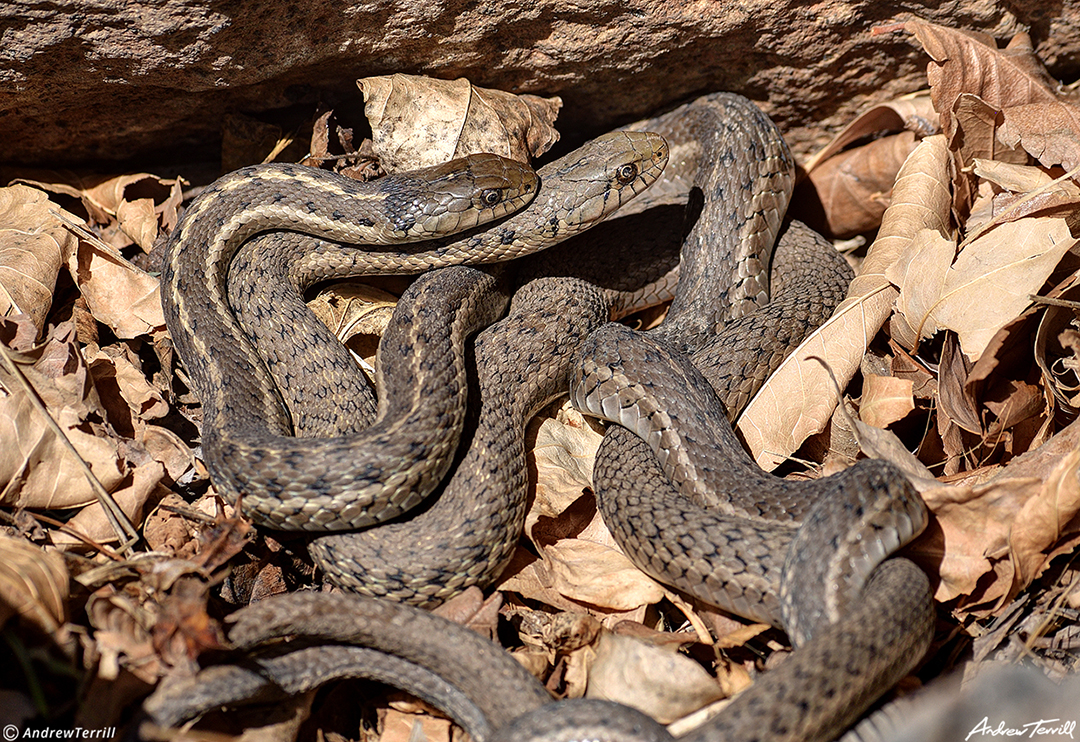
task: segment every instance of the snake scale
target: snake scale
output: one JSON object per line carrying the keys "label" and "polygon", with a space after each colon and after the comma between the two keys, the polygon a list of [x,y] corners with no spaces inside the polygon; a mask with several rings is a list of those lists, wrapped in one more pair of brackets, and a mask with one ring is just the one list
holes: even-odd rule
{"label": "snake scale", "polygon": [[[460,476],[459,489],[485,489],[485,480],[511,479],[511,490],[523,489],[524,469],[502,474],[505,450],[516,456],[521,424],[544,395],[499,396],[508,369],[517,366],[516,383],[530,386],[529,366],[565,339],[573,357],[579,345],[586,349],[571,394],[581,408],[634,429],[641,439],[616,426],[606,436],[594,473],[601,510],[623,547],[645,570],[716,605],[785,627],[801,650],[738,699],[730,710],[683,739],[825,739],[839,731],[922,657],[933,623],[926,577],[909,562],[893,559],[873,569],[888,553],[923,527],[926,512],[901,475],[884,462],[865,462],[843,474],[796,488],[757,470],[737,444],[716,391],[736,408],[763,376],[753,364],[775,365],[782,351],[731,352],[731,343],[763,328],[784,327],[768,336],[784,344],[824,318],[838,299],[807,288],[824,270],[843,277],[834,256],[811,268],[780,270],[777,296],[763,313],[756,308],[769,294],[764,269],[790,193],[790,155],[771,123],[753,105],[736,96],[715,95],[643,125],[672,139],[672,161],[695,166],[658,185],[672,191],[687,190],[703,199],[679,261],[679,290],[665,324],[649,338],[612,324],[595,331],[611,301],[591,287],[548,278],[532,282],[514,300],[511,316],[478,337],[476,355],[482,378],[500,379],[481,391],[481,431],[492,427],[484,415],[503,420],[503,431],[490,438],[479,432],[442,497],[472,506],[478,498],[451,492]],[[434,589],[426,590],[406,565],[372,576],[356,539],[370,539],[373,564],[388,565],[386,548],[411,557],[434,538],[434,552],[454,550],[430,525],[447,523],[439,500],[417,518],[370,531],[320,537],[312,547],[332,580],[353,588],[424,603],[494,576],[506,560],[506,549],[474,571],[439,552]],[[406,659],[421,669],[398,678],[401,685],[455,710],[477,740],[670,740],[670,735],[649,719],[617,705],[587,701],[541,709],[514,721],[486,712],[459,684],[441,679],[439,664]],[[323,631],[296,615],[313,596],[290,596],[294,603],[246,608],[248,648],[282,633],[346,644],[358,641],[399,656],[397,644],[379,636],[357,639],[341,628]],[[263,670],[264,681],[286,688],[296,676],[324,679],[365,672],[340,657],[312,671],[312,664],[278,660]],[[493,276],[462,268],[433,273],[413,285],[417,299],[403,302],[421,315],[438,281],[489,286],[477,295],[498,294]],[[294,239],[278,273],[298,288],[310,281],[315,260],[297,256],[306,240]],[[166,694],[147,704],[161,720],[174,721],[199,711]],[[303,506],[274,505],[254,510],[275,526],[297,517]],[[358,595],[339,607],[346,619],[379,609]],[[505,337],[528,344],[532,334],[548,338],[505,361]],[[835,533],[837,519],[855,520],[868,530],[846,540]],[[879,505],[881,494],[905,501],[898,519]],[[466,533],[480,521],[452,504]],[[494,672],[500,661],[468,662],[475,673]],[[519,712],[539,705],[533,691],[522,691]],[[355,517],[323,516],[334,528],[356,525]],[[296,374],[286,362],[267,377],[285,381]],[[731,250],[709,253],[708,244],[719,233]],[[654,162],[667,153],[656,139],[645,147]],[[765,705],[779,704],[768,725],[760,722]],[[828,554],[813,554],[823,540],[835,547]],[[541,171],[540,201],[552,180]],[[705,376],[682,354],[693,350]],[[272,610],[291,618],[274,623],[265,615]],[[836,584],[838,590],[823,597],[821,584]],[[422,247],[409,255],[445,255]],[[373,534],[400,527],[383,541]],[[257,310],[243,323],[259,325]],[[461,338],[471,327],[449,333]],[[551,323],[547,336],[537,326]],[[680,128],[694,135],[680,140]]]}

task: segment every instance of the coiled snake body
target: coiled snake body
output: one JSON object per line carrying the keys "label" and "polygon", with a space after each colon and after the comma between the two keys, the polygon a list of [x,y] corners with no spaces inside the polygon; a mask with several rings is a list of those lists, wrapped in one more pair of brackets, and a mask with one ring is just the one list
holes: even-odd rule
{"label": "coiled snake body", "polygon": [[[719,357],[735,335],[714,336],[718,324],[735,319],[743,332],[761,317],[750,313],[768,292],[761,273],[790,191],[790,156],[770,121],[739,97],[719,95],[702,100],[700,120],[720,123],[697,149],[700,158],[719,157],[712,179],[698,182],[706,201],[681,262],[680,295],[656,339],[635,338],[627,329],[608,325],[592,336],[572,394],[582,408],[629,426],[652,443],[652,450],[624,430],[612,429],[598,458],[596,476],[601,510],[626,550],[646,571],[719,605],[789,628],[797,645],[813,635],[815,640],[738,700],[722,722],[713,722],[687,738],[715,739],[722,729],[760,739],[811,739],[837,732],[920,657],[928,642],[932,619],[925,577],[906,562],[893,560],[876,569],[854,613],[838,617],[839,605],[811,596],[807,605],[794,597],[810,563],[821,567],[809,593],[847,574],[842,557],[853,545],[866,544],[856,559],[869,571],[893,547],[920,529],[926,514],[915,504],[900,517],[900,528],[877,540],[887,525],[875,502],[882,491],[911,495],[901,476],[887,465],[872,462],[800,492],[748,466],[709,382],[748,374],[726,365],[708,381],[677,352],[701,346],[699,359]],[[454,560],[421,575],[437,586],[429,590],[413,580],[408,564],[371,577],[370,561],[385,565],[386,551],[423,552],[428,538],[440,565],[447,563],[440,525],[440,502],[415,520],[428,524],[410,533],[408,522],[392,526],[401,530],[381,541],[376,531],[322,537],[313,547],[331,578],[348,587],[422,602],[439,599],[464,585],[489,579],[505,562],[505,541],[476,569]],[[661,740],[667,733],[621,707],[587,702],[568,705],[564,716],[544,708],[503,728],[499,740],[567,740],[572,739]],[[501,478],[505,452],[519,453],[505,431],[475,443],[462,488]],[[808,559],[814,539],[831,532],[835,510],[862,515],[875,537],[840,544],[841,556]],[[276,494],[254,508],[269,524],[306,526],[313,512],[306,503]],[[248,644],[290,631],[347,643],[342,631],[309,631],[316,617],[300,620],[248,631]],[[546,313],[526,298],[499,332],[528,339]],[[370,514],[318,504],[315,519],[339,528],[368,523]],[[703,250],[709,233],[719,230],[731,244],[751,246],[743,257],[716,256]],[[183,333],[198,325],[191,315],[185,318],[175,274],[168,292]],[[527,408],[495,400],[487,414],[512,419],[518,429]],[[751,495],[719,516],[699,507],[716,505],[716,492]],[[570,289],[588,317],[585,328],[598,323],[603,311],[590,306],[588,286]],[[457,536],[477,524],[486,535],[488,521],[467,509],[459,514]],[[783,708],[768,729],[755,720],[762,705],[776,701]],[[682,445],[696,442],[723,453],[719,459],[700,459]],[[499,353],[488,355],[482,336],[477,349],[478,364],[499,367]],[[554,338],[579,336],[561,324],[538,347],[549,353]],[[785,287],[796,297],[805,291],[800,279],[816,269],[787,277]],[[799,505],[801,496],[824,500],[825,494],[851,495],[838,503]],[[530,293],[541,298],[558,295],[554,284],[531,284]],[[674,112],[665,120],[674,126],[699,114],[697,108]],[[168,720],[186,715],[159,698],[160,718]],[[433,274],[412,291],[425,298],[440,278]],[[666,151],[655,138],[645,148],[654,164]],[[701,297],[724,297],[718,309],[701,309]],[[463,281],[481,284],[493,280],[462,269]],[[482,739],[505,719],[469,730]],[[865,575],[838,592],[859,595]],[[289,670],[266,670],[280,686]],[[519,489],[523,471],[511,466],[513,487]],[[814,298],[826,315],[836,300]],[[327,670],[321,679],[359,672],[354,666],[347,673]],[[532,363],[535,357],[525,350],[515,365]],[[748,394],[747,384],[734,383],[735,396]],[[448,690],[445,703],[460,705],[461,698]],[[702,406],[679,407],[688,394]],[[485,716],[480,706],[470,706],[463,714]],[[509,521],[520,519],[520,506],[512,506]],[[801,315],[794,323],[806,327],[813,321]],[[546,309],[548,319],[571,316]],[[652,370],[638,362],[665,364]],[[651,490],[657,504],[640,495]],[[368,610],[359,598],[355,610]]]}

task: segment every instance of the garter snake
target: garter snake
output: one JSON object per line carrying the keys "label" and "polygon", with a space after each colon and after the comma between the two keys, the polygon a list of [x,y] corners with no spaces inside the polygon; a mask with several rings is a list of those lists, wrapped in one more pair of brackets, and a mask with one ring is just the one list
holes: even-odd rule
{"label": "garter snake", "polygon": [[[416,505],[438,482],[450,464],[464,412],[462,396],[449,396],[449,411],[432,412],[427,403],[447,398],[445,376],[431,375],[429,356],[401,354],[402,375],[421,382],[405,392],[420,409],[395,407],[395,419],[380,418],[370,434],[321,438],[294,438],[290,416],[263,361],[235,315],[225,291],[232,257],[248,237],[271,230],[288,230],[335,242],[333,251],[310,251],[300,243],[294,260],[311,280],[371,273],[410,274],[456,264],[494,262],[540,250],[602,220],[626,198],[651,183],[666,164],[666,144],[655,134],[617,132],[594,141],[541,170],[539,196],[536,176],[527,167],[490,154],[364,183],[293,165],[254,166],[226,175],[198,196],[172,234],[165,255],[161,284],[167,326],[203,409],[202,441],[205,461],[216,486],[233,502],[243,496],[244,511],[260,525],[298,530],[353,529],[388,519]],[[452,311],[461,319],[434,356],[448,360],[465,335],[496,318],[504,300],[461,294]],[[436,433],[436,441],[421,448],[396,444],[388,430],[400,429],[424,416],[423,432]],[[404,351],[422,341],[424,328],[406,321],[396,341]],[[295,318],[278,316],[271,328],[279,344],[289,345]],[[530,207],[487,228],[476,225],[505,215],[533,199]],[[372,454],[371,439],[388,440],[393,450]],[[318,381],[309,379],[307,389],[318,396]]]}
{"label": "garter snake", "polygon": [[[681,395],[709,396],[709,384],[676,357],[676,350],[692,349],[720,323],[752,314],[753,308],[766,292],[760,276],[769,259],[760,246],[771,241],[786,203],[789,159],[771,124],[748,104],[730,95],[709,98],[725,115],[712,142],[721,148],[717,164],[746,166],[750,185],[744,185],[739,174],[704,183],[706,201],[721,204],[699,221],[702,233],[718,227],[726,240],[755,243],[747,258],[703,253],[682,263],[682,282],[693,295],[677,300],[660,338],[639,344],[624,330],[609,325],[585,343],[592,355],[580,373],[574,396],[578,404],[592,412],[636,427],[668,461],[658,462],[655,453],[624,431],[608,438],[634,453],[619,460],[619,454],[598,460],[598,488],[653,490],[686,530],[649,528],[646,502],[632,515],[631,536],[645,563],[653,559],[665,579],[674,576],[708,583],[702,576],[714,567],[705,557],[720,551],[719,543],[738,535],[740,526],[718,525],[720,542],[710,541],[713,522],[703,524],[697,512],[682,503],[669,504],[669,493],[660,485],[678,466],[663,472],[661,465],[685,463],[682,451],[665,448],[674,436],[714,443],[728,458],[704,468],[719,469],[733,489],[757,490],[757,500],[739,506],[770,516],[799,508],[812,513],[812,506],[790,505],[796,495],[784,485],[773,486],[738,461],[737,443],[721,430],[719,443],[707,428],[681,434],[663,422],[666,418],[698,416],[698,411],[668,412],[641,389],[660,390],[669,396],[664,405]],[[907,561],[891,559],[866,578],[866,598],[857,598],[854,610],[834,620],[832,606],[817,610],[827,619],[810,628],[796,620],[790,626],[797,644],[814,634],[807,646],[737,701],[721,721],[711,722],[685,739],[710,740],[731,731],[760,739],[815,739],[837,731],[920,657],[933,622],[925,576]],[[612,704],[567,705],[565,717],[547,707],[496,734],[500,740],[565,740],[581,738],[613,740],[667,740],[666,731]],[[718,573],[722,593],[730,581],[752,616],[778,624],[776,603],[789,603],[792,581],[807,580],[815,591],[836,572],[837,557],[822,558],[818,577],[808,578],[794,567],[795,577],[777,585],[771,556],[751,548],[740,557],[751,572],[768,572],[763,587],[736,582],[743,576]],[[871,462],[841,480],[824,481],[819,490],[838,492],[848,488],[861,497],[904,485],[887,465]],[[269,628],[257,618],[250,620],[246,646],[282,633],[297,633],[338,642],[352,640],[311,628],[324,611],[316,606],[306,621],[282,608],[293,620],[286,629]],[[495,458],[473,473],[498,477],[499,450],[508,450],[504,437],[485,443]],[[661,367],[642,371],[637,381],[623,371],[640,361],[662,361]],[[719,310],[700,313],[694,307],[701,297],[724,297]],[[782,711],[763,725],[760,712],[775,702]],[[323,537],[343,549],[352,549],[349,535]],[[693,473],[683,478],[692,496],[699,482]],[[478,659],[470,671],[482,675],[491,665]],[[412,542],[399,530],[396,540],[406,553]],[[764,145],[740,138],[749,133],[750,139],[764,134]],[[920,524],[916,514],[906,530],[916,531]],[[628,412],[645,404],[644,416]],[[572,290],[584,300],[587,291],[580,287]],[[871,509],[856,503],[857,516]],[[357,609],[369,610],[369,603],[356,601]],[[469,715],[479,713],[480,703],[470,706]],[[548,289],[536,289],[541,298],[550,297]],[[468,522],[471,510],[463,510],[460,519]],[[870,526],[881,526],[870,512]],[[785,545],[801,537],[789,534]],[[875,543],[867,551],[881,551]]]}

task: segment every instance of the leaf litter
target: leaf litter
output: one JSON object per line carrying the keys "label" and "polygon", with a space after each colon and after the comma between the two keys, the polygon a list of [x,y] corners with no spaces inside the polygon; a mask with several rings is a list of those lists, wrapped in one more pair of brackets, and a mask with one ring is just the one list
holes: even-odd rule
{"label": "leaf litter", "polygon": [[[832,471],[862,452],[892,459],[916,480],[935,516],[927,533],[907,551],[934,577],[939,608],[949,625],[934,648],[937,672],[975,645],[980,662],[1024,644],[1049,675],[1076,670],[1075,646],[1064,634],[1080,608],[1074,550],[1080,536],[1077,422],[1080,356],[1075,226],[1079,140],[1073,101],[1046,72],[1023,34],[1001,49],[988,37],[915,21],[881,33],[909,33],[928,51],[928,93],[867,111],[811,162],[796,199],[813,201],[818,225],[838,240],[877,229],[872,244],[850,257],[860,270],[842,307],[774,376],[740,416],[739,430],[762,465],[800,478]],[[246,602],[317,584],[300,538],[259,534],[217,496],[197,455],[199,411],[171,357],[150,252],[176,223],[186,181],[143,174],[75,179],[40,172],[5,172],[0,195],[0,333],[4,362],[0,367],[0,484],[3,494],[0,585],[7,651],[44,657],[4,672],[26,718],[63,719],[104,726],[129,723],[135,706],[157,683],[192,673],[200,658],[226,647],[221,618]],[[557,695],[614,697],[671,722],[744,687],[784,648],[779,634],[690,601],[635,570],[603,526],[591,493],[591,465],[603,429],[562,404],[529,426],[535,494],[522,543],[489,599],[471,590],[438,610],[502,642]],[[437,115],[438,160],[477,150],[536,157],[559,137],[551,125],[561,103],[484,91],[469,84],[396,76],[361,81],[376,136],[366,141],[332,111],[319,111],[307,160],[364,177],[414,166],[434,145],[423,137],[425,117]],[[248,723],[289,739],[317,732],[368,740],[461,739],[460,730],[425,706],[375,694],[371,687],[350,681],[328,692],[384,699],[335,720],[311,693]],[[340,286],[321,300],[328,319],[346,335],[376,336],[390,298]],[[230,147],[266,148],[266,128],[232,127]],[[293,142],[280,137],[270,152],[286,152]],[[414,103],[434,99],[436,115]]]}

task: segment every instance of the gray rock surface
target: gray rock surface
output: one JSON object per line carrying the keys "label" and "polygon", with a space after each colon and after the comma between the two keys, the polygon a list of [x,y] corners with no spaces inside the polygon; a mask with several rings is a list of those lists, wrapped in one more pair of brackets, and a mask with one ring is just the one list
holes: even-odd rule
{"label": "gray rock surface", "polygon": [[908,18],[899,9],[945,25],[980,29],[1004,40],[1019,30],[1030,30],[1040,54],[1060,77],[1080,66],[1080,11],[1073,0],[1034,3],[1004,0],[925,0],[904,4],[827,0],[812,4],[795,0],[543,0],[492,2],[469,0],[113,0],[10,0],[0,4],[0,126],[5,144],[0,162],[59,166],[147,157],[174,162],[216,156],[225,114],[239,112],[272,120],[283,109],[311,111],[318,100],[332,105],[359,97],[353,81],[362,76],[403,72],[447,78],[465,77],[482,86],[563,97],[565,104],[559,125],[570,142],[634,119],[693,94],[722,89],[740,92],[760,102],[778,121],[798,151],[807,151],[864,105],[925,86],[925,57],[905,32],[872,35],[871,29]]}

